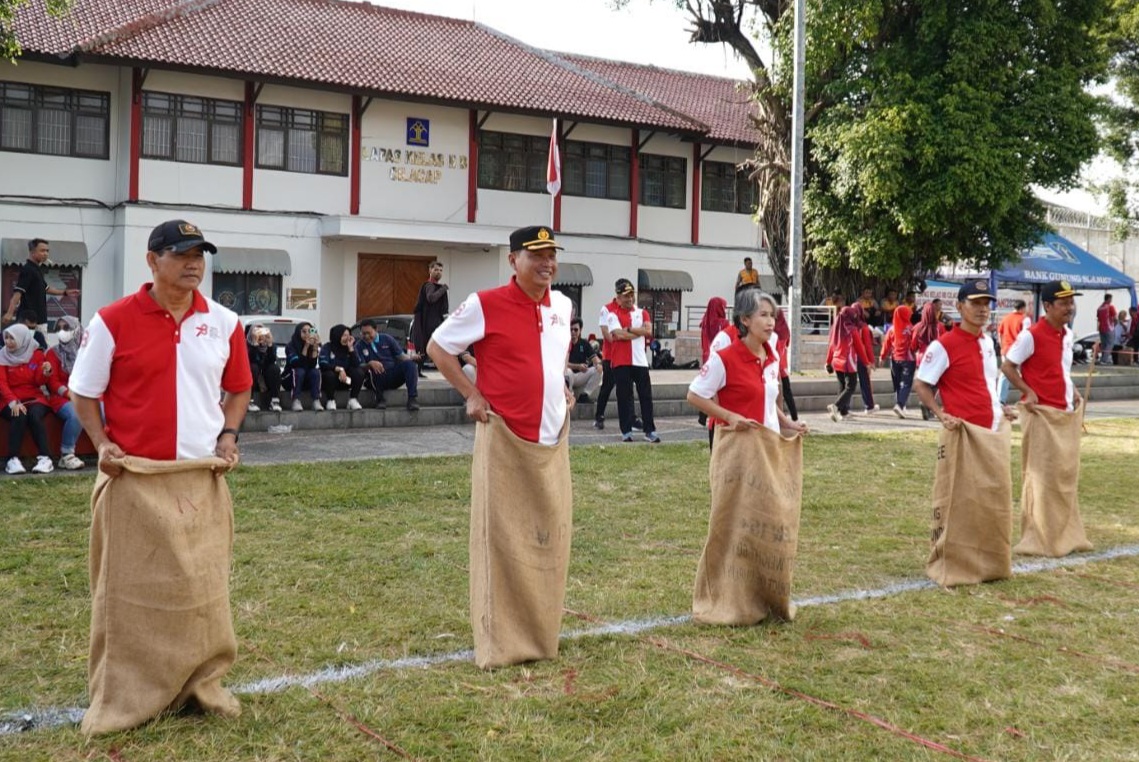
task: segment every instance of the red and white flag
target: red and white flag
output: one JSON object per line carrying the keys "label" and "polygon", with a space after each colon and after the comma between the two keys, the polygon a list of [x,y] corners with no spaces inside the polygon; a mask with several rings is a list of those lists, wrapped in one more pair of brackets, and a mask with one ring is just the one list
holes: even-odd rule
{"label": "red and white flag", "polygon": [[557,120],[554,119],[550,141],[547,172],[547,190],[550,195],[555,196],[560,192],[561,186],[561,173],[560,156],[557,139]]}

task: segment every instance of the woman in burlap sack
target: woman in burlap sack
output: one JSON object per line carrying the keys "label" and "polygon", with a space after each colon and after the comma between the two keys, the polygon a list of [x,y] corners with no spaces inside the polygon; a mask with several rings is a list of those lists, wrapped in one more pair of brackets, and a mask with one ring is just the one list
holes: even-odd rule
{"label": "woman in burlap sack", "polygon": [[[557,272],[557,243],[548,227],[532,226],[511,233],[509,262],[516,274],[508,285],[470,295],[433,334],[426,350],[442,374],[466,400],[467,415],[477,422],[472,468],[470,550],[470,602],[476,664],[484,669],[557,656],[573,520],[568,448],[568,412],[574,401],[563,377],[570,344],[571,301],[550,287]],[[457,357],[472,345],[480,363],[474,384],[462,371]]]}
{"label": "woman in burlap sack", "polygon": [[238,430],[248,405],[252,383],[245,336],[237,315],[197,291],[206,267],[205,252],[217,253],[195,225],[175,219],[153,229],[145,258],[155,281],[100,310],[90,324],[70,376],[70,391],[78,416],[99,455],[99,473],[93,492],[89,559],[92,603],[89,673],[90,704],[81,726],[86,735],[132,728],[162,713],[188,706],[227,716],[240,714],[239,702],[220,684],[237,656],[228,588],[232,559],[233,509],[223,473],[238,465]]}
{"label": "woman in burlap sack", "polygon": [[[1016,413],[1000,403],[997,388],[998,367],[994,345],[985,330],[995,296],[986,280],[969,281],[959,289],[957,305],[961,323],[927,347],[915,378],[914,391],[941,423],[933,492],[931,548],[925,573],[939,585],[948,586],[1008,578],[1011,574],[1011,477],[1009,467],[1011,428],[1008,422]],[[940,405],[932,388],[936,386],[941,399]]]}
{"label": "woman in burlap sack", "polygon": [[694,593],[693,612],[696,621],[717,624],[751,625],[771,615],[790,620],[794,613],[790,598],[791,576],[796,555],[801,495],[801,437],[807,433],[807,425],[785,416],[780,405],[780,363],[773,334],[778,307],[770,296],[756,289],[744,289],[736,294],[734,317],[741,338],[711,355],[691,385],[686,399],[709,417],[715,432],[709,471],[712,503],[708,537],[699,563]]}

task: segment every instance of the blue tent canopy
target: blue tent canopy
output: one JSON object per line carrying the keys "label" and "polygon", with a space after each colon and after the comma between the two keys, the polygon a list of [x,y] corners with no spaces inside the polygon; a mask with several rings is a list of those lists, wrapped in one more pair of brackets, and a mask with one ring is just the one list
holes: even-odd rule
{"label": "blue tent canopy", "polygon": [[1096,290],[1129,289],[1133,306],[1137,304],[1136,283],[1134,279],[1107,264],[1071,241],[1056,234],[1046,233],[1038,244],[1023,252],[1019,261],[1011,263],[993,273],[995,279],[1000,283],[1040,285],[1055,280],[1066,280],[1076,288]]}

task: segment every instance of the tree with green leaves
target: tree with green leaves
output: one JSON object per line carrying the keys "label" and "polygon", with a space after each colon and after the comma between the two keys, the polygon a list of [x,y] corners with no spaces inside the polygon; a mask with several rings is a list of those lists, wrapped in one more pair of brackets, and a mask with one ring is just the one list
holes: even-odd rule
{"label": "tree with green leaves", "polygon": [[1111,0],[1114,10],[1105,17],[1104,36],[1108,50],[1111,81],[1114,86],[1114,96],[1106,98],[1101,124],[1103,129],[1105,153],[1123,167],[1125,174],[1110,181],[1106,189],[1110,214],[1121,222],[1120,231],[1129,231],[1131,221],[1139,220],[1139,5],[1132,0]]}
{"label": "tree with green leaves", "polygon": [[[807,15],[804,272],[799,281],[810,301],[836,287],[852,294],[865,285],[905,286],[948,261],[995,267],[1029,244],[1046,225],[1043,207],[1030,191],[1033,184],[1063,188],[1075,184],[1081,164],[1096,154],[1098,139],[1093,120],[1097,102],[1085,87],[1107,76],[1107,45],[1093,32],[1118,0],[1025,1],[999,0],[878,0],[809,0]],[[789,0],[672,0],[689,13],[693,43],[728,45],[752,67],[757,150],[752,169],[760,190],[759,221],[768,237],[770,263],[781,288],[787,288],[792,58],[790,54],[793,5]]]}
{"label": "tree with green leaves", "polygon": [[[22,52],[14,28],[14,19],[18,9],[29,4],[30,0],[0,0],[0,60],[14,61]],[[42,0],[48,14],[58,17],[65,15],[71,8],[72,0]]]}

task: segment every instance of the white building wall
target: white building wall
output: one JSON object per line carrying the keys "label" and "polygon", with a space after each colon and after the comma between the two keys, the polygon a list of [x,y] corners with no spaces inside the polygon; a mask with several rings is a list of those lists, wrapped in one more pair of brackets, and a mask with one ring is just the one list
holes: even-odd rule
{"label": "white building wall", "polygon": [[125,76],[129,93],[130,69],[91,65],[68,67],[23,60],[18,65],[0,62],[0,80],[94,91],[110,94],[109,137],[109,159],[81,158],[5,151],[1,153],[0,195],[16,195],[53,198],[61,197],[91,199],[110,205],[120,200],[116,192],[116,180],[120,161],[125,173],[126,161],[116,136],[124,130],[129,132],[128,112],[121,108],[120,77]]}
{"label": "white building wall", "polygon": [[668,135],[657,134],[650,139],[641,150],[641,154],[649,154],[681,157],[685,159],[685,208],[677,209],[638,204],[638,237],[651,240],[682,243],[691,241],[691,215],[692,193],[691,182],[692,160],[692,146]]}
{"label": "white building wall", "polygon": [[142,201],[175,205],[184,204],[222,206],[240,209],[242,204],[242,194],[243,172],[241,167],[233,167],[193,163],[142,159],[140,163],[139,197]]}
{"label": "white building wall", "polygon": [[[721,246],[737,246],[751,242],[758,247],[761,242],[760,230],[754,215],[705,211],[701,210],[700,216],[699,239],[701,244]],[[754,156],[753,152],[741,148],[717,147],[710,152],[705,160],[733,164],[737,165]],[[707,146],[702,146],[702,152],[707,150]],[[696,199],[695,203],[700,204],[700,199]]]}

